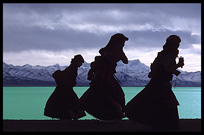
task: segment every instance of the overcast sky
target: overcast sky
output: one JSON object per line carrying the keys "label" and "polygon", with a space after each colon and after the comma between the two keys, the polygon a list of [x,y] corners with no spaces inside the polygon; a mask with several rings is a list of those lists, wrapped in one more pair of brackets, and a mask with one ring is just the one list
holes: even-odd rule
{"label": "overcast sky", "polygon": [[124,50],[129,60],[139,59],[140,61],[148,66],[152,63],[159,51],[161,51],[166,39],[170,35],[175,34],[181,37],[180,51],[179,55],[184,57],[185,65],[182,70],[187,71],[201,71],[201,4],[197,3],[167,4],[143,4],[139,3],[123,4],[70,4],[72,3],[62,4],[13,4],[3,3],[3,61],[9,64],[18,65],[30,64],[31,65],[52,65],[57,63],[61,65],[69,65],[72,57],[77,54],[81,54],[88,63],[92,62],[95,56],[99,55],[98,50],[106,45],[113,34],[122,33],[130,39],[125,44]]}

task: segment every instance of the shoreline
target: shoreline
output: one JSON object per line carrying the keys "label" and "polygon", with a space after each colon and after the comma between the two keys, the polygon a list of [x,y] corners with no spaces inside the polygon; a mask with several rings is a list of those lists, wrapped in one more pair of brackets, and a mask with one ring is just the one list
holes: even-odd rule
{"label": "shoreline", "polygon": [[[74,121],[70,120],[3,120],[3,132],[162,132],[158,130],[156,131],[151,127],[134,121],[128,120],[124,120],[107,122],[103,122],[98,120],[78,120]],[[175,132],[201,132],[201,119],[180,119],[180,130],[178,131],[172,131]]]}

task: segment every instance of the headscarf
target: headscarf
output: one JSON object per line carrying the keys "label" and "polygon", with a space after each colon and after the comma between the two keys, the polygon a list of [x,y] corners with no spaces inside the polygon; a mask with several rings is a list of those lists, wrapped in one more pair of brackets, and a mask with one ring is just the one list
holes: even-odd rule
{"label": "headscarf", "polygon": [[180,37],[176,35],[170,35],[166,40],[166,42],[164,46],[163,47],[164,51],[168,51],[177,50],[179,46],[179,44],[181,41]]}

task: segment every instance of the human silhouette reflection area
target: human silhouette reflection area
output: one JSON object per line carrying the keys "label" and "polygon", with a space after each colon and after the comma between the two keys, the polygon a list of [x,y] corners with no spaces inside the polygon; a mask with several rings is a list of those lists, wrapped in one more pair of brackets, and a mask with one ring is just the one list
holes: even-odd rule
{"label": "human silhouette reflection area", "polygon": [[53,76],[57,84],[57,85],[54,91],[49,98],[46,104],[44,111],[44,115],[53,118],[65,119],[72,120],[76,120],[86,115],[84,111],[81,107],[79,101],[79,99],[73,89],[73,88],[76,84],[76,79],[77,75],[78,67],[80,67],[84,61],[83,57],[80,55],[75,55],[73,59],[71,60],[71,64],[66,69],[62,71],[58,70],[57,71],[53,73]]}
{"label": "human silhouette reflection area", "polygon": [[125,108],[125,112],[127,117],[131,120],[137,121],[146,124],[150,125],[156,129],[169,130],[179,130],[179,118],[178,111],[177,107],[179,104],[171,88],[171,83],[173,75],[179,76],[180,72],[176,69],[184,66],[184,60],[180,58],[177,64],[175,59],[178,57],[179,52],[178,48],[181,41],[180,37],[174,35],[170,35],[167,39],[162,51],[158,53],[158,54],[154,61],[150,66],[151,71],[148,76],[151,80],[149,82],[142,91],[137,94],[133,99],[128,102]]}

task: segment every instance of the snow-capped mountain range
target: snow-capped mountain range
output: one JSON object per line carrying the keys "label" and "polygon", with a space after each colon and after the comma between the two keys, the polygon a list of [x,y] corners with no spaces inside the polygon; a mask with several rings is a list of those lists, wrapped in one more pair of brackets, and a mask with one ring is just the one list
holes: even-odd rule
{"label": "snow-capped mountain range", "polygon": [[[56,84],[52,76],[53,73],[57,70],[62,70],[66,68],[68,66],[61,66],[58,64],[53,65],[49,66],[39,66],[41,65],[33,66],[27,64],[23,66],[16,66],[9,64],[7,64],[3,62],[3,86],[56,86]],[[123,64],[122,62],[118,62],[116,69],[117,73],[116,72],[116,76],[120,81],[122,86],[144,86],[149,82],[148,73],[150,72],[150,68],[138,60],[132,60],[127,64]],[[174,77],[173,82],[176,80],[177,86],[185,87],[196,86],[200,87],[201,85],[201,72],[199,71],[195,72],[191,72],[181,71],[181,73],[178,77]],[[77,86],[89,86],[90,81],[87,80],[87,74],[90,68],[90,63],[88,63],[84,62],[82,66],[80,67],[78,71],[77,82]]]}

